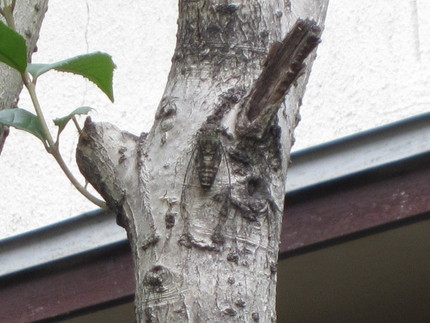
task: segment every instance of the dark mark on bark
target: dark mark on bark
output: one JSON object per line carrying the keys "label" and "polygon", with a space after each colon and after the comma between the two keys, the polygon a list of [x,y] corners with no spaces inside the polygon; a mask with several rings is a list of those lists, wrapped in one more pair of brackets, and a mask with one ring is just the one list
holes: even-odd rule
{"label": "dark mark on bark", "polygon": [[146,273],[143,280],[143,284],[149,292],[162,293],[168,289],[165,285],[171,284],[172,276],[169,270],[165,267],[160,265],[156,265]]}
{"label": "dark mark on bark", "polygon": [[155,233],[154,232],[151,236],[143,240],[141,245],[141,249],[144,250],[145,250],[151,246],[156,244],[160,239],[160,237]]}
{"label": "dark mark on bark", "polygon": [[232,317],[237,315],[237,313],[234,309],[230,308],[225,308],[227,309],[224,309],[222,313],[225,315],[230,316]]}
{"label": "dark mark on bark", "polygon": [[254,322],[259,322],[259,313],[257,312],[253,312],[251,316]]}
{"label": "dark mark on bark", "polygon": [[236,299],[235,305],[240,308],[242,308],[246,307],[246,302],[244,300],[240,299],[238,299],[237,301]]}
{"label": "dark mark on bark", "polygon": [[166,227],[167,229],[171,229],[175,224],[176,218],[176,213],[168,212],[167,214],[166,212],[165,219]]}

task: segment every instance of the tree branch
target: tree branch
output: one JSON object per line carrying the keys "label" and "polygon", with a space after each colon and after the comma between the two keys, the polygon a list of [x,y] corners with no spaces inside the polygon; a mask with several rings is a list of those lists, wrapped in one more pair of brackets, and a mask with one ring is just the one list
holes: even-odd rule
{"label": "tree branch", "polygon": [[124,226],[125,222],[122,206],[126,197],[126,189],[137,185],[137,183],[131,186],[129,182],[136,178],[137,168],[137,151],[139,140],[141,139],[108,123],[92,123],[90,116],[85,120],[85,125],[79,138],[76,154],[77,163],[80,171],[90,183],[105,200],[109,209],[113,210],[117,215],[117,221],[119,225]]}
{"label": "tree branch", "polygon": [[316,48],[320,41],[321,29],[314,20],[307,19],[305,20],[299,19],[292,28],[282,42],[276,42],[272,45],[262,71],[240,109],[237,126],[237,132],[243,136],[261,137],[273,119],[290,88],[303,73],[306,66],[304,62],[311,52]]}

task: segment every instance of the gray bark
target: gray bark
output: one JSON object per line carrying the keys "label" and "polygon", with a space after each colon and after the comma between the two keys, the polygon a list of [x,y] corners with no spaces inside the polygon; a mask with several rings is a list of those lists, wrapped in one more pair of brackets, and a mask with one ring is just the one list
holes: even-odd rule
{"label": "gray bark", "polygon": [[[299,119],[298,112],[326,12],[328,1],[237,0],[233,3],[219,0],[179,0],[177,44],[167,85],[151,131],[136,137],[109,124],[94,123],[88,118],[78,146],[77,159],[81,172],[106,200],[109,207],[117,212],[119,222],[127,231],[136,267],[136,312],[138,322],[275,322],[276,271],[287,167],[294,129]],[[306,19],[295,25],[294,32],[281,42],[298,18],[312,18],[315,22]]]}
{"label": "gray bark", "polygon": [[[18,33],[19,33],[25,38],[28,51],[28,59],[31,60],[31,56],[36,48],[36,44],[43,19],[48,7],[48,0],[18,0],[14,12],[15,25]],[[22,82],[20,74],[5,64],[0,64],[0,110],[17,107],[18,97],[22,89]],[[8,127],[4,127],[0,124],[0,155],[9,131]]]}

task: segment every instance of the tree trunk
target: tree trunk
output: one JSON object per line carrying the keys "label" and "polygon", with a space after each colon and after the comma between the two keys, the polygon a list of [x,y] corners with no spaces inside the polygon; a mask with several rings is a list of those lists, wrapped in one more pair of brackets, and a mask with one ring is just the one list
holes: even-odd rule
{"label": "tree trunk", "polygon": [[94,123],[88,118],[78,145],[77,158],[81,172],[107,201],[109,207],[117,212],[117,222],[126,228],[131,245],[136,268],[136,312],[138,322],[275,322],[276,271],[287,167],[294,129],[299,119],[298,110],[314,56],[310,54],[318,43],[328,1],[240,0],[229,2],[222,0],[179,0],[177,44],[165,92],[157,111],[154,124],[150,132],[136,137],[107,123]]}
{"label": "tree trunk", "polygon": [[[18,0],[14,12],[14,17],[16,29],[25,39],[28,50],[28,58],[31,62],[31,56],[36,48],[36,44],[43,19],[48,6],[48,0]],[[22,89],[22,83],[21,76],[15,70],[4,64],[0,64],[0,110],[17,107],[18,97]],[[0,155],[9,131],[8,127],[0,125]]]}

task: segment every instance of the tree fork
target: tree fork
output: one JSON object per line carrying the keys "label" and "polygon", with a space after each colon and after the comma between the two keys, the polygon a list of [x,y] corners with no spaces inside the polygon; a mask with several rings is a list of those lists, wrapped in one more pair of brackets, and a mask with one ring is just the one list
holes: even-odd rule
{"label": "tree fork", "polygon": [[[286,171],[301,99],[313,59],[308,58],[306,67],[302,63],[318,43],[328,1],[313,0],[294,2],[275,0],[269,2],[243,0],[227,3],[223,0],[179,0],[177,44],[166,88],[150,132],[137,137],[125,133],[111,125],[87,121],[78,144],[77,159],[81,171],[106,200],[109,207],[115,210],[127,232],[132,249],[136,275],[136,312],[138,322],[269,322],[275,320],[276,271]],[[317,24],[309,20],[299,20],[289,35],[267,55],[272,44],[278,44],[297,17],[314,17]]]}

